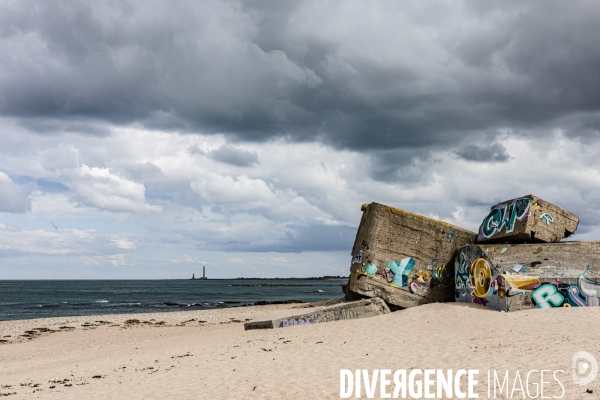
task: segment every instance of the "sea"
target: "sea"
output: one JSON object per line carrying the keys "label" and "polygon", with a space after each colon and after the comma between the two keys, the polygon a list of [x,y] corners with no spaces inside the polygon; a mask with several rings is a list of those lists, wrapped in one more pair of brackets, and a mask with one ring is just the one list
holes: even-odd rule
{"label": "sea", "polygon": [[188,280],[0,280],[0,321],[55,317],[112,314],[126,314],[211,309],[223,307],[236,307],[290,301],[315,302],[343,296],[341,285],[346,282],[339,279],[272,279]]}

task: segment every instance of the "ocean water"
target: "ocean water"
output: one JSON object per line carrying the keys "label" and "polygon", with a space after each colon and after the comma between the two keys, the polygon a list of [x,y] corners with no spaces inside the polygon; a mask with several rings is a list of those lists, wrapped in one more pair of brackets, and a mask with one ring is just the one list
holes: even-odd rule
{"label": "ocean water", "polygon": [[0,280],[0,320],[10,320],[68,316],[179,311],[197,309],[211,309],[221,307],[234,307],[252,305],[260,301],[273,301],[299,300],[308,302],[325,300],[343,296],[341,285],[346,282],[339,280],[303,280],[295,279],[253,280],[242,280],[28,280],[24,281],[12,280]]}

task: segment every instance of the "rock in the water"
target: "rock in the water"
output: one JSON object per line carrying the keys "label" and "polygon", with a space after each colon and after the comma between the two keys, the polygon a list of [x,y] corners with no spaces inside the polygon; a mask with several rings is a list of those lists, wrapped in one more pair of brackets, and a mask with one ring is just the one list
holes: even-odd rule
{"label": "rock in the water", "polygon": [[572,242],[529,244],[483,244],[466,246],[460,249],[455,266],[455,301],[478,303],[497,310],[508,311],[536,308],[600,306],[600,241],[592,242]]}
{"label": "rock in the water", "polygon": [[458,248],[475,242],[477,234],[450,224],[377,203],[363,204],[363,214],[352,251],[351,272],[348,285],[349,292],[369,297],[380,297],[390,304],[405,308],[438,301],[452,301],[454,297],[454,256]]}
{"label": "rock in the water", "polygon": [[523,197],[506,201],[493,206],[490,212],[484,219],[480,227],[477,239],[478,243],[529,243],[544,242],[548,243],[557,242],[575,232],[579,222],[579,217],[533,195],[528,195]]}
{"label": "rock in the water", "polygon": [[367,299],[351,302],[343,302],[332,305],[302,309],[290,309],[267,316],[259,318],[244,324],[245,330],[258,329],[270,329],[275,328],[290,327],[298,325],[307,325],[326,322],[370,317],[390,313],[389,309],[385,302],[378,298]]}

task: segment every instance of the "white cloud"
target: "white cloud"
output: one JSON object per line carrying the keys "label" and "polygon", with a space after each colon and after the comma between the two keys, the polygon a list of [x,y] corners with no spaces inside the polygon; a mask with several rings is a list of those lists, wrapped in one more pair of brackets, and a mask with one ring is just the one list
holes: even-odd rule
{"label": "white cloud", "polygon": [[19,185],[13,182],[11,178],[6,174],[0,170],[0,212],[23,213],[29,211],[31,208],[31,199],[30,195],[32,190],[31,185]]}
{"label": "white cloud", "polygon": [[201,260],[196,257],[193,257],[188,254],[185,254],[178,258],[176,258],[171,260],[172,263],[207,263],[203,260]]}
{"label": "white cloud", "polygon": [[234,258],[229,259],[229,260],[231,263],[240,264],[244,263],[244,260],[240,258],[236,258],[238,257]]}
{"label": "white cloud", "polygon": [[278,188],[276,185],[279,179],[273,178],[274,183],[268,184],[262,179],[258,178],[254,179],[243,175],[234,178],[229,175],[220,175],[209,171],[199,179],[192,181],[190,185],[191,189],[207,200],[212,207],[217,209],[221,208],[220,214],[245,213],[263,216],[271,220],[301,221],[304,225],[308,219],[330,219],[327,213],[312,204],[290,187]]}
{"label": "white cloud", "polygon": [[84,231],[75,229],[69,230],[44,230],[40,229],[32,230],[22,229],[14,225],[0,224],[0,253],[7,255],[37,254],[56,255],[62,255],[79,254],[91,251],[95,252],[99,251],[104,243],[101,239],[98,242],[95,231]]}
{"label": "white cloud", "polygon": [[109,168],[90,167],[84,164],[76,170],[65,171],[64,174],[70,178],[67,184],[71,190],[72,199],[84,205],[114,212],[158,212],[163,209],[159,206],[150,205],[146,202],[145,195],[145,188],[143,184],[132,181],[111,173]]}
{"label": "white cloud", "polygon": [[116,254],[97,256],[81,256],[77,258],[77,262],[83,265],[90,266],[107,267],[105,266],[122,267],[129,265],[125,255],[121,253]]}
{"label": "white cloud", "polygon": [[114,239],[112,240],[116,247],[120,248],[121,249],[131,250],[136,249],[136,244],[132,241],[125,239]]}
{"label": "white cloud", "polygon": [[41,149],[38,153],[40,165],[47,171],[49,176],[53,175],[58,171],[68,169],[77,169],[80,165],[80,152],[73,143],[67,144],[61,143],[56,146],[49,147]]}
{"label": "white cloud", "polygon": [[191,182],[190,186],[194,191],[213,204],[224,206],[232,210],[246,210],[260,208],[267,208],[273,205],[277,200],[277,196],[262,179],[251,179],[244,175],[239,176],[235,179],[230,176],[223,176],[209,172],[201,179]]}
{"label": "white cloud", "polygon": [[[188,265],[230,265],[232,277],[255,271],[275,265],[290,267],[296,263],[283,253],[312,250],[349,252],[359,220],[361,203],[375,201],[444,220],[475,231],[492,203],[532,192],[583,217],[576,239],[600,238],[600,215],[595,206],[598,196],[595,188],[600,187],[600,164],[591,145],[572,140],[557,132],[547,139],[555,145],[548,147],[527,138],[505,137],[501,143],[512,157],[500,166],[460,159],[452,148],[437,152],[418,166],[422,181],[393,180],[379,182],[363,172],[369,158],[363,154],[312,143],[291,144],[281,140],[242,147],[261,155],[261,163],[238,175],[239,167],[214,161],[188,152],[189,147],[217,148],[223,144],[223,137],[177,134],[129,129],[91,143],[78,136],[50,138],[38,143],[42,150],[64,143],[64,149],[75,149],[82,164],[79,168],[48,169],[30,177],[32,210],[21,214],[0,214],[0,250],[6,262],[26,254],[78,258],[62,259],[65,265],[88,265],[92,268],[137,263],[158,274],[165,262],[173,265],[173,276],[190,276],[193,271],[177,272]],[[19,169],[24,164],[5,158],[6,169],[13,177],[33,172]],[[63,189],[51,191],[36,183],[38,179],[55,180]],[[34,152],[27,156],[44,168],[45,158]],[[6,174],[0,175],[0,184],[18,185]],[[222,256],[205,256],[206,251],[224,251]],[[126,259],[114,254],[116,248],[126,250]],[[343,273],[348,260],[341,259],[338,273]],[[256,255],[240,257],[239,253],[248,251]],[[104,164],[113,167],[90,167]],[[200,250],[203,256],[194,256]]]}
{"label": "white cloud", "polygon": [[117,254],[111,255],[109,257],[110,261],[113,266],[118,266],[118,267],[127,265],[127,261],[125,255],[121,253]]}

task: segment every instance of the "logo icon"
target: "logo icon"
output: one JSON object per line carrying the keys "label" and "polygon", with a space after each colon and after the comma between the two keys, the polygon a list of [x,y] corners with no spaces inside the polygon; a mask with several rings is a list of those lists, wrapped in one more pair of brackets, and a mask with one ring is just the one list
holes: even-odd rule
{"label": "logo icon", "polygon": [[575,384],[582,385],[586,385],[590,383],[597,377],[598,373],[598,364],[596,359],[591,354],[584,351],[578,351],[573,355],[572,362],[572,377]]}

